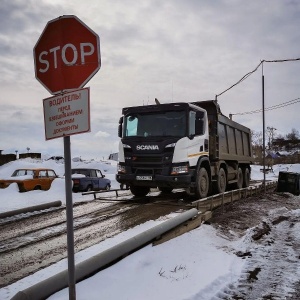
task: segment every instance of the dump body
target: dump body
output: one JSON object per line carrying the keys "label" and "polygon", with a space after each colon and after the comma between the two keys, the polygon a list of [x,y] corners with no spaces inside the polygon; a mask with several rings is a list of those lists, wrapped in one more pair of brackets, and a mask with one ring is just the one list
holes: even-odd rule
{"label": "dump body", "polygon": [[209,101],[195,102],[192,104],[199,106],[207,111],[209,126],[209,157],[211,161],[225,160],[235,160],[241,162],[248,163],[252,162],[251,130],[248,128],[228,118],[221,113],[220,108],[216,100]]}

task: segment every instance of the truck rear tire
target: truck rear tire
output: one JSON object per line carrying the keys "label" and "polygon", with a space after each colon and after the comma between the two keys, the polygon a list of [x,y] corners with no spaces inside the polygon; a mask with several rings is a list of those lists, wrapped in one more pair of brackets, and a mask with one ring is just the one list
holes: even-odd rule
{"label": "truck rear tire", "polygon": [[225,170],[222,168],[219,169],[219,170],[217,182],[215,184],[215,189],[216,193],[224,193],[226,191],[227,183],[227,178]]}
{"label": "truck rear tire", "polygon": [[241,189],[243,186],[244,179],[243,178],[243,172],[241,168],[239,166],[237,173],[237,178],[236,187],[237,189]]}
{"label": "truck rear tire", "polygon": [[132,185],[131,187],[130,185],[130,190],[132,194],[138,197],[142,197],[147,195],[149,193],[150,189],[149,187],[137,186]]}
{"label": "truck rear tire", "polygon": [[244,170],[243,179],[243,187],[245,188],[249,186],[250,182],[250,172],[249,168],[245,168]]}
{"label": "truck rear tire", "polygon": [[206,169],[202,167],[203,168],[200,168],[197,174],[196,185],[196,196],[200,198],[204,198],[207,197],[209,190],[209,177]]}

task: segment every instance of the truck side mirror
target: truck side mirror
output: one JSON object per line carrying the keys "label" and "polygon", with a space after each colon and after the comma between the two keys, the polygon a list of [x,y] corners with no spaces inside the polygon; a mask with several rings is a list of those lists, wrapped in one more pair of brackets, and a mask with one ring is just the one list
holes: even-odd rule
{"label": "truck side mirror", "polygon": [[123,128],[122,123],[123,125],[123,118],[122,116],[119,120],[118,133],[118,137],[121,138],[122,138],[122,134]]}
{"label": "truck side mirror", "polygon": [[192,138],[195,136],[195,127],[196,113],[194,111],[190,111],[189,116],[189,128],[188,135],[191,139]]}

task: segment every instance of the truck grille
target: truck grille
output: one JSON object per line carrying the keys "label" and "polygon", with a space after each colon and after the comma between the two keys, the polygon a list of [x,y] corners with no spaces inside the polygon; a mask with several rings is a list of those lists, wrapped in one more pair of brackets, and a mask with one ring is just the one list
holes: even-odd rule
{"label": "truck grille", "polygon": [[147,154],[141,153],[133,153],[132,149],[124,149],[125,161],[126,165],[131,168],[131,172],[135,174],[144,175],[151,175],[160,174],[165,175],[169,174],[172,162],[174,148],[167,148],[161,153],[154,153],[156,154],[151,153]]}
{"label": "truck grille", "polygon": [[162,163],[162,158],[164,157],[158,156],[160,157],[140,156],[136,156],[134,160],[133,161],[134,164],[142,163],[146,164],[153,163],[160,163],[158,164]]}
{"label": "truck grille", "polygon": [[131,168],[132,173],[136,174],[153,175],[158,174],[169,173],[170,171],[172,160],[172,155],[167,154],[169,155],[148,155],[134,156],[128,161]]}

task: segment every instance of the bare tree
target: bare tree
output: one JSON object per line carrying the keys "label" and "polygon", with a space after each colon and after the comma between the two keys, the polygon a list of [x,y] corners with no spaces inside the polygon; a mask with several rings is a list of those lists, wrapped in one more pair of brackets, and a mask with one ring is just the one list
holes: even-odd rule
{"label": "bare tree", "polygon": [[275,132],[277,129],[273,127],[267,127],[266,134],[268,138],[268,146],[269,150],[273,150],[273,144],[274,136]]}
{"label": "bare tree", "polygon": [[286,134],[286,139],[289,140],[295,141],[299,140],[299,131],[294,128],[292,128],[292,131],[290,133]]}
{"label": "bare tree", "polygon": [[257,161],[261,163],[262,162],[263,152],[263,136],[262,132],[251,131],[252,143],[253,156],[255,157]]}

